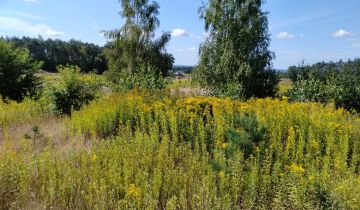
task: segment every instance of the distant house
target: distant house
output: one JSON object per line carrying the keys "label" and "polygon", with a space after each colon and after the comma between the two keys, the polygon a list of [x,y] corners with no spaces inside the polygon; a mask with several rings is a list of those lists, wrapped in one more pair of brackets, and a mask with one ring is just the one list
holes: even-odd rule
{"label": "distant house", "polygon": [[173,74],[176,78],[180,79],[184,77],[185,77],[185,72],[181,70],[174,71],[174,74]]}

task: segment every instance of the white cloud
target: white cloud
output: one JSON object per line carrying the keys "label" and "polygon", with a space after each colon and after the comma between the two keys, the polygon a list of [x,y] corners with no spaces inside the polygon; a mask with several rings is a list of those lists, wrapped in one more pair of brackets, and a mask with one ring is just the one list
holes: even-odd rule
{"label": "white cloud", "polygon": [[176,28],[172,31],[171,36],[176,37],[182,37],[189,36],[189,34],[186,30],[178,28]]}
{"label": "white cloud", "polygon": [[39,2],[39,0],[24,0],[25,2],[34,3]]}
{"label": "white cloud", "polygon": [[300,34],[300,38],[304,38],[304,34]]}
{"label": "white cloud", "polygon": [[341,29],[333,33],[333,37],[337,38],[342,37],[350,36],[350,32],[349,32],[345,30]]}
{"label": "white cloud", "polygon": [[194,51],[198,49],[196,47],[192,47],[187,50],[192,51]]}
{"label": "white cloud", "polygon": [[106,37],[106,33],[104,31],[100,31],[99,34],[101,37]]}
{"label": "white cloud", "polygon": [[294,35],[287,32],[281,32],[277,34],[277,38],[282,39],[291,39],[295,37]]}
{"label": "white cloud", "polygon": [[189,48],[180,48],[176,50],[176,51],[180,53],[189,52],[193,52],[199,49],[196,47],[191,47]]}
{"label": "white cloud", "polygon": [[65,34],[63,32],[55,31],[51,29],[48,29],[45,34],[50,37],[57,37],[62,36]]}
{"label": "white cloud", "polygon": [[40,35],[51,38],[60,36],[64,35],[64,33],[57,31],[53,30],[51,27],[46,24],[34,24],[30,22],[17,18],[8,17],[4,16],[0,16],[0,29],[8,31],[14,35],[18,35],[35,36]]}
{"label": "white cloud", "polygon": [[206,38],[206,36],[204,35],[197,35],[189,32],[184,29],[179,28],[175,28],[175,30],[174,28],[171,34],[171,36],[176,37],[188,37],[192,39],[197,39],[202,40]]}

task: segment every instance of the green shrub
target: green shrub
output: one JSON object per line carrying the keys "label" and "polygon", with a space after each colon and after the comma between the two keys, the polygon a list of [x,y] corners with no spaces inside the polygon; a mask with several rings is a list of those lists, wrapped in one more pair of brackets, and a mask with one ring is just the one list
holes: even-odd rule
{"label": "green shrub", "polygon": [[[138,72],[130,74],[130,73],[125,72],[121,72],[116,81],[114,84],[114,89],[117,91],[122,91],[131,90],[136,88],[145,89],[162,89],[166,87],[167,83],[166,79],[162,76],[161,75],[158,70],[154,70],[153,67],[148,67],[144,65],[142,65],[138,70]],[[108,77],[112,77],[113,75],[108,73]]]}
{"label": "green shrub", "polygon": [[289,69],[292,81],[294,82],[293,89],[287,93],[291,101],[300,101],[304,102],[308,101],[325,103],[334,102],[337,107],[342,107],[348,110],[360,111],[360,59],[358,59],[353,61],[332,63],[320,63],[309,66],[291,67]]}
{"label": "green shrub", "polygon": [[61,77],[59,83],[51,87],[49,91],[50,99],[54,107],[56,113],[70,115],[73,110],[79,110],[83,105],[87,104],[92,100],[96,98],[98,88],[98,84],[90,80],[85,82],[81,77],[80,68],[76,66],[69,66],[58,66],[57,69],[60,73]]}

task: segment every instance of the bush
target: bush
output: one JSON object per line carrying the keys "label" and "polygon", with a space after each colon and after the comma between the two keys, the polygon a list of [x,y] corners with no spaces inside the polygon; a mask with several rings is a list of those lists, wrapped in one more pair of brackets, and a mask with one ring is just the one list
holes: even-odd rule
{"label": "bush", "polygon": [[33,61],[30,58],[28,50],[24,49],[19,49],[15,48],[10,44],[5,41],[0,40],[0,94],[4,100],[6,98],[13,100],[19,101],[23,100],[27,96],[31,96],[35,94],[39,84],[39,81],[35,74],[41,67],[41,63]]}
{"label": "bush", "polygon": [[360,59],[358,59],[353,61],[332,63],[318,63],[311,66],[289,67],[289,73],[294,84],[293,89],[289,91],[288,95],[291,101],[300,101],[304,102],[308,101],[325,103],[334,102],[337,107],[342,107],[349,110],[360,112]]}
{"label": "bush", "polygon": [[87,104],[92,100],[96,98],[98,86],[97,82],[87,81],[83,81],[80,72],[80,68],[76,66],[58,66],[57,69],[60,73],[61,77],[60,83],[52,87],[49,92],[51,102],[54,106],[55,112],[59,114],[63,114],[70,115],[73,110],[79,110],[83,105]]}
{"label": "bush", "polygon": [[[137,73],[129,74],[131,73],[125,72],[121,72],[119,76],[117,77],[117,81],[113,83],[115,87],[114,89],[118,91],[123,91],[135,89],[136,88],[153,90],[151,89],[161,89],[165,88],[167,83],[166,79],[162,76],[160,75],[159,71],[155,70],[154,71],[152,67],[146,67],[145,65],[141,65]],[[111,80],[113,76],[113,74],[108,74],[107,77]]]}

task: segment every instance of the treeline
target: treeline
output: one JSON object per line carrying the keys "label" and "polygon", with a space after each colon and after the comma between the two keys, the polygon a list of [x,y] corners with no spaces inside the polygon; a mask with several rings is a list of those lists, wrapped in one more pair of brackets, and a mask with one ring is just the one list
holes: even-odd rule
{"label": "treeline", "polygon": [[194,68],[193,66],[173,66],[172,70],[174,71],[172,72],[182,71],[187,74],[193,73],[191,72],[195,69]]}
{"label": "treeline", "polygon": [[62,65],[68,65],[68,64],[80,67],[80,69],[84,72],[96,71],[98,73],[103,73],[107,68],[107,60],[102,47],[91,43],[86,43],[73,39],[69,41],[56,40],[48,39],[46,40],[41,37],[36,38],[24,37],[20,38],[13,37],[0,38],[12,43],[16,48],[24,48],[29,50],[30,55],[31,59],[43,62],[42,69],[49,72],[55,72],[57,66]]}
{"label": "treeline", "polygon": [[360,111],[360,58],[352,60],[335,62],[321,62],[311,65],[303,65],[289,67],[288,74],[294,85],[293,89],[289,93],[290,99],[296,101],[310,101],[326,103],[330,102],[334,102],[337,107],[342,107],[348,110]]}
{"label": "treeline", "polygon": [[342,75],[351,75],[360,77],[360,58],[352,60],[344,61],[341,60],[337,62],[319,62],[315,64],[311,65],[305,65],[304,62],[298,66],[290,66],[288,70],[288,74],[290,79],[294,82],[303,79],[308,79],[311,77],[316,77],[317,79],[325,81],[328,77],[336,77]]}

